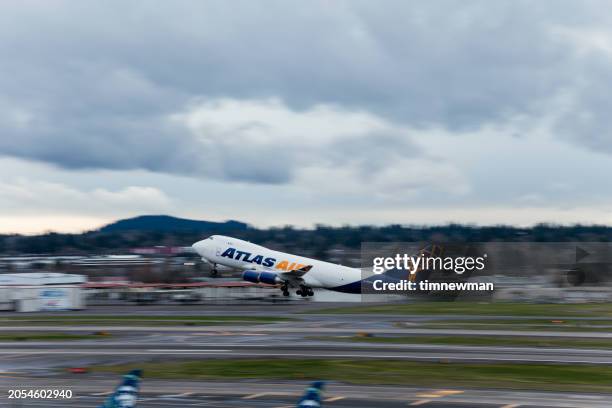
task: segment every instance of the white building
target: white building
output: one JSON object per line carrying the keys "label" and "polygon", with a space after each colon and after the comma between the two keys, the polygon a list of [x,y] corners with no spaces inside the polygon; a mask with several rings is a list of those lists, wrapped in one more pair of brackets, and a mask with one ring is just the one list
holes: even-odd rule
{"label": "white building", "polygon": [[77,275],[57,273],[17,273],[15,274],[0,274],[0,310],[14,310],[20,312],[53,311],[82,309],[85,307],[84,296],[81,285],[86,283],[86,277],[82,275]]}

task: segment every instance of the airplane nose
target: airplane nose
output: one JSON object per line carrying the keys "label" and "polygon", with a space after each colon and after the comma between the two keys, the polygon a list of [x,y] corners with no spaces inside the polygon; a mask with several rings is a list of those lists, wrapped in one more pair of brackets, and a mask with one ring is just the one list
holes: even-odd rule
{"label": "airplane nose", "polygon": [[205,255],[206,243],[204,239],[193,244],[192,247],[199,255],[203,256]]}

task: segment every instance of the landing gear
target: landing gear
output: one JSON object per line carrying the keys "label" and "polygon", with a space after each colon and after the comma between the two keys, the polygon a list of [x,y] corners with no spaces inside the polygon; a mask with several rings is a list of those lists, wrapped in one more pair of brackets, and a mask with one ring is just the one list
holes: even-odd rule
{"label": "landing gear", "polygon": [[218,275],[217,264],[215,263],[216,264],[212,264],[211,277],[217,277]]}
{"label": "landing gear", "polygon": [[290,295],[287,285],[285,284],[286,285],[282,285],[281,288],[283,295],[286,297]]}
{"label": "landing gear", "polygon": [[310,288],[304,285],[300,285],[300,287],[296,292],[296,294],[303,297],[312,296],[314,295],[314,291]]}

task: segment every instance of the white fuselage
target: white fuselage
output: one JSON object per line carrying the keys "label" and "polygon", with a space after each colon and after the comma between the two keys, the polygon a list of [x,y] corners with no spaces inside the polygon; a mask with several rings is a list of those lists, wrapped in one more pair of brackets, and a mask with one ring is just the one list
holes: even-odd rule
{"label": "white fuselage", "polygon": [[333,290],[348,291],[352,292],[354,290],[344,290],[348,287],[353,288],[359,285],[362,277],[360,268],[353,268],[269,249],[262,246],[238,239],[219,235],[215,235],[193,244],[195,251],[206,261],[212,264],[225,266],[243,270],[251,270],[273,272],[279,274],[296,270],[308,265],[313,267],[302,278],[304,285],[315,288],[325,288]]}

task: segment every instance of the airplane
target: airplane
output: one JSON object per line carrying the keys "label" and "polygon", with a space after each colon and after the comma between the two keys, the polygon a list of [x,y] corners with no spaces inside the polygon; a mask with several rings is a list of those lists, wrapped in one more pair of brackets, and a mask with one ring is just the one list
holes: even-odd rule
{"label": "airplane", "polygon": [[284,295],[289,297],[289,288],[297,288],[296,294],[305,297],[314,295],[313,288],[323,288],[348,293],[360,293],[362,274],[360,269],[348,267],[331,263],[272,250],[250,242],[222,235],[213,235],[192,245],[195,251],[201,256],[203,261],[212,265],[214,271],[218,265],[238,269],[243,271],[242,277],[245,281],[275,285],[279,285]]}
{"label": "airplane", "polygon": [[298,296],[306,297],[314,295],[313,288],[322,288],[345,293],[361,293],[364,287],[370,287],[375,279],[380,279],[397,282],[402,278],[388,273],[363,278],[361,269],[331,263],[272,250],[250,242],[222,235],[214,235],[191,245],[204,262],[211,264],[214,270],[218,265],[243,270],[242,279],[254,283],[262,283],[280,286],[284,296],[289,296],[289,288],[295,288]]}
{"label": "airplane", "polygon": [[298,402],[297,408],[306,408],[321,407],[321,393],[324,387],[325,382],[321,381],[315,381],[307,388],[304,394]]}
{"label": "airplane", "polygon": [[113,394],[112,393],[100,408],[132,408],[136,407],[140,380],[142,379],[142,370],[135,369],[124,375],[121,383],[117,387]]}

